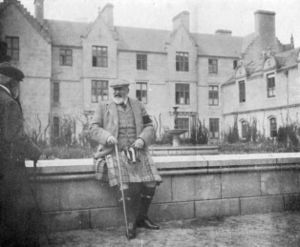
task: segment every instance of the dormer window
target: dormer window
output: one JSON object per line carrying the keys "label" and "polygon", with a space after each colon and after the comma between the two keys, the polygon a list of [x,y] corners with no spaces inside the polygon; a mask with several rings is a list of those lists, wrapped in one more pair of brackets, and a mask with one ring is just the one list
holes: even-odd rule
{"label": "dormer window", "polygon": [[270,73],[266,75],[267,85],[267,96],[270,97],[275,97],[275,73]]}
{"label": "dormer window", "polygon": [[176,52],[176,71],[185,71],[185,72],[189,71],[189,53],[187,52]]}
{"label": "dormer window", "polygon": [[108,50],[107,46],[92,46],[92,66],[95,67],[108,67]]}

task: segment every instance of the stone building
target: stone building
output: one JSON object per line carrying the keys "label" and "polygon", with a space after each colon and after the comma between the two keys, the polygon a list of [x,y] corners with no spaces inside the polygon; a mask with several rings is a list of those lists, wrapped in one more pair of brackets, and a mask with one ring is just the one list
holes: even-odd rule
{"label": "stone building", "polygon": [[[213,34],[203,34],[190,32],[190,12],[184,11],[173,17],[173,30],[160,30],[118,26],[114,26],[113,5],[107,4],[99,13],[97,18],[91,23],[50,20],[44,18],[44,0],[35,0],[35,17],[31,15],[18,0],[4,0],[0,5],[1,38],[7,42],[13,63],[24,71],[26,77],[21,86],[21,98],[28,127],[31,131],[39,129],[43,130],[44,137],[59,136],[66,121],[71,118],[73,132],[79,134],[86,120],[93,112],[99,102],[109,100],[112,92],[108,84],[117,78],[122,78],[131,82],[130,95],[144,102],[149,113],[153,116],[159,137],[166,129],[175,128],[173,107],[178,106],[177,128],[187,129],[186,137],[191,136],[191,131],[198,119],[209,129],[211,141],[218,140],[237,118],[242,127],[256,117],[260,130],[267,130],[270,123],[275,120],[277,127],[285,122],[279,122],[281,114],[285,117],[297,117],[297,104],[300,94],[297,94],[298,62],[299,49],[294,49],[293,44],[283,45],[275,36],[275,13],[266,11],[256,11],[255,16],[255,32],[245,37],[232,36],[231,30],[218,30]],[[243,93],[245,99],[241,100]]]}

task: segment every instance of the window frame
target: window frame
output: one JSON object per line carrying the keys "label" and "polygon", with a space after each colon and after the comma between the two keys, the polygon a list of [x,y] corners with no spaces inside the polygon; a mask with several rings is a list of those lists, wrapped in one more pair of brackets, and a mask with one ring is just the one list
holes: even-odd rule
{"label": "window frame", "polygon": [[53,120],[52,131],[52,137],[54,138],[56,138],[60,137],[60,118],[57,116],[53,116],[52,122]]}
{"label": "window frame", "polygon": [[[218,106],[219,104],[219,86],[217,85],[209,85],[208,95],[209,105],[210,106]],[[216,88],[218,90],[213,90]]]}
{"label": "window frame", "polygon": [[139,70],[147,70],[148,60],[147,54],[141,53],[137,53],[136,56],[136,69]]}
{"label": "window frame", "polygon": [[[276,96],[275,92],[276,88],[275,73],[276,72],[272,72],[267,74],[266,74],[267,90],[267,97],[270,98],[274,97]],[[271,82],[273,84],[272,87],[270,86]],[[271,79],[273,80],[270,80]]]}
{"label": "window frame", "polygon": [[[137,81],[136,84],[136,99],[137,99],[143,103],[143,104],[147,104],[148,102],[148,83],[144,81]],[[145,97],[142,96],[143,92],[145,92]],[[138,92],[140,92],[140,96],[139,97]],[[145,86],[145,89],[142,87]],[[146,98],[145,99],[145,100],[142,99]]]}
{"label": "window frame", "polygon": [[274,117],[272,117],[270,118],[269,119],[270,135],[270,137],[275,138],[273,137],[277,137],[278,133],[277,128],[277,119]]}
{"label": "window frame", "polygon": [[[6,36],[5,39],[5,41],[7,45],[7,55],[10,56],[11,60],[14,61],[20,61],[20,38],[17,36]],[[14,45],[17,44],[16,46]]]}
{"label": "window frame", "polygon": [[60,101],[60,83],[59,81],[56,81],[52,82],[52,100],[53,104],[58,104]]}
{"label": "window frame", "polygon": [[[59,51],[59,62],[60,66],[73,66],[73,50],[70,48],[65,48],[61,47]],[[70,54],[66,54],[69,52],[70,52]]]}
{"label": "window frame", "polygon": [[218,59],[214,58],[209,58],[208,61],[208,70],[209,74],[218,74]]}
{"label": "window frame", "polygon": [[189,131],[189,117],[177,117],[175,120],[175,124],[174,128],[179,129],[183,129]]}
{"label": "window frame", "polygon": [[[238,82],[239,98],[239,103],[245,103],[246,101],[246,85],[245,80],[239,80]],[[243,84],[243,87],[242,86]],[[243,89],[243,92],[242,90]]]}
{"label": "window frame", "polygon": [[241,123],[241,137],[244,139],[248,138],[247,137],[248,130],[249,128],[249,124],[246,120],[242,120]]}
{"label": "window frame", "polygon": [[108,48],[107,46],[103,46],[93,45],[92,48],[92,67],[108,68]]}
{"label": "window frame", "polygon": [[219,139],[220,137],[220,119],[218,118],[209,118],[209,134],[211,139]]}
{"label": "window frame", "polygon": [[[109,81],[107,80],[102,80],[94,79],[96,80],[91,80],[91,103],[99,103],[99,99],[101,101],[108,101],[109,99]],[[106,91],[106,94],[102,93]]]}
{"label": "window frame", "polygon": [[[175,86],[175,104],[178,105],[190,105],[190,84],[186,83],[176,83]],[[181,100],[183,98],[183,102],[182,104]],[[182,90],[182,91],[179,90],[183,89]],[[182,96],[184,97],[180,97],[181,96]]]}
{"label": "window frame", "polygon": [[188,72],[189,70],[189,52],[176,51],[175,68],[176,71],[179,72]]}

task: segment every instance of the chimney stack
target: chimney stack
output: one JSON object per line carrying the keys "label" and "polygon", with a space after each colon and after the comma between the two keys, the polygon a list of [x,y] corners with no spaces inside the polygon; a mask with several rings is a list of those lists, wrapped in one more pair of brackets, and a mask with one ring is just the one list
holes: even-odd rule
{"label": "chimney stack", "polygon": [[43,23],[44,17],[44,0],[34,0],[35,16],[37,20],[41,23]]}
{"label": "chimney stack", "polygon": [[109,3],[105,5],[102,10],[101,13],[100,13],[104,21],[108,26],[108,27],[112,29],[114,27],[113,10],[114,6],[110,3]]}
{"label": "chimney stack", "polygon": [[267,48],[273,48],[275,44],[276,40],[275,27],[275,12],[267,11],[263,10],[259,10],[255,12],[255,30],[256,34],[258,34],[260,38],[262,47],[260,47],[264,50],[267,50]]}
{"label": "chimney stack", "polygon": [[189,30],[190,25],[190,15],[188,11],[184,11],[182,12],[181,12],[173,18],[173,30],[175,30],[181,25],[183,25],[189,33],[190,29]]}

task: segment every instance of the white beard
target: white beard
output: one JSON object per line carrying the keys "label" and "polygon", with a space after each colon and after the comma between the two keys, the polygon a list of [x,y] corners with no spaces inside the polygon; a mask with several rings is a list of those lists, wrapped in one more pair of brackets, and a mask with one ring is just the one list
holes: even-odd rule
{"label": "white beard", "polygon": [[125,101],[125,99],[121,97],[113,97],[113,101],[117,104],[123,104]]}

